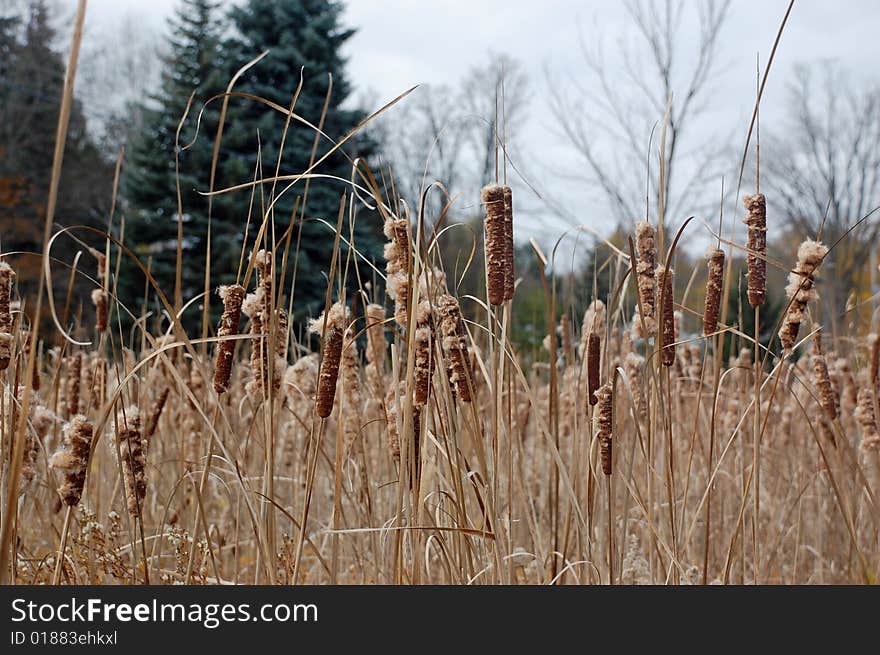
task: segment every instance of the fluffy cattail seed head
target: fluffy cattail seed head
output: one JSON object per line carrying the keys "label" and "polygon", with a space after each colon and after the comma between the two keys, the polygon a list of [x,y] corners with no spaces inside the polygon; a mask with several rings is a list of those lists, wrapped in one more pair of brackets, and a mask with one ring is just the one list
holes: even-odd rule
{"label": "fluffy cattail seed head", "polygon": [[656,297],[655,292],[655,270],[657,265],[656,234],[654,227],[648,221],[641,221],[636,226],[636,249],[637,253],[636,274],[637,288],[641,305],[640,314],[648,334],[643,336],[647,337],[656,331],[655,316]]}
{"label": "fluffy cattail seed head", "polygon": [[481,192],[481,201],[485,207],[485,242],[487,287],[489,303],[496,306],[503,304],[506,298],[506,288],[508,277],[513,275],[512,268],[512,262],[508,260],[508,252],[506,235],[505,216],[506,211],[504,193],[504,188],[496,184],[492,184],[484,187]]}
{"label": "fluffy cattail seed head", "polygon": [[703,335],[710,335],[717,331],[721,300],[723,281],[723,273],[725,258],[723,250],[716,248],[710,251],[708,255],[708,269],[705,304],[703,319]]}
{"label": "fluffy cattail seed head", "polygon": [[822,243],[811,240],[805,240],[798,249],[798,260],[794,271],[789,274],[789,283],[786,289],[786,294],[790,302],[779,333],[781,344],[786,351],[790,351],[797,341],[800,325],[806,318],[806,311],[808,303],[817,299],[818,295],[814,288],[814,277],[816,269],[829,251]]}
{"label": "fluffy cattail seed head", "polygon": [[136,406],[132,406],[119,414],[119,430],[116,436],[118,452],[123,472],[123,481],[125,485],[127,508],[131,516],[137,516],[140,512],[146,493],[147,486],[146,471],[146,450],[141,427],[141,421],[139,411]]}
{"label": "fluffy cattail seed head", "polygon": [[82,415],[75,415],[66,425],[63,432],[64,448],[54,453],[50,460],[50,466],[62,471],[64,475],[64,482],[58,489],[59,496],[64,504],[70,507],[76,506],[80,502],[85,480],[86,472],[93,435],[93,427],[86,417]]}
{"label": "fluffy cattail seed head", "polygon": [[459,398],[464,402],[471,402],[472,398],[471,391],[473,380],[470,357],[458,300],[449,294],[444,294],[439,297],[438,302],[439,327],[443,342],[443,347],[449,359],[449,372],[450,382]]}
{"label": "fluffy cattail seed head", "polygon": [[878,432],[878,427],[874,410],[874,394],[871,388],[863,388],[858,391],[856,410],[854,412],[854,417],[859,424],[862,430],[862,437],[861,448],[865,450],[875,450],[880,449],[880,432]]}
{"label": "fluffy cattail seed head", "polygon": [[744,203],[748,213],[744,220],[748,228],[747,283],[747,294],[750,305],[754,308],[764,304],[766,297],[766,246],[766,204],[764,194],[744,195]]}
{"label": "fluffy cattail seed head", "polygon": [[428,301],[421,301],[417,309],[416,316],[414,378],[414,402],[418,405],[425,405],[428,399],[433,368],[433,320],[431,306]]}
{"label": "fluffy cattail seed head", "polygon": [[315,405],[315,411],[320,418],[325,418],[329,416],[333,408],[342,350],[344,332],[348,323],[349,309],[343,304],[338,302],[333,304],[327,312],[311,322],[309,328],[313,334],[323,335],[322,359],[319,376]]}

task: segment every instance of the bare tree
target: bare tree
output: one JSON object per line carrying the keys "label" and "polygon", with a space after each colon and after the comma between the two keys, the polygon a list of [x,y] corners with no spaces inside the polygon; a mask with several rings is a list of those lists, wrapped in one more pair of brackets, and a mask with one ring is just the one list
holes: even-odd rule
{"label": "bare tree", "polygon": [[[768,189],[768,203],[773,211],[796,232],[798,237],[819,235],[828,244],[835,244],[864,217],[880,205],[880,84],[856,85],[839,66],[827,61],[816,70],[801,65],[789,90],[790,120],[782,132],[769,135],[762,144],[762,182]],[[843,311],[849,292],[865,284],[864,271],[875,252],[880,229],[880,221],[876,218],[865,222],[836,246],[825,265],[834,274],[826,275],[826,291],[823,296],[832,319]]]}
{"label": "bare tree", "polygon": [[[596,186],[608,201],[612,215],[620,222],[629,222],[645,213],[646,160],[651,132],[669,110],[664,152],[665,164],[664,194],[667,215],[677,218],[682,210],[692,211],[705,183],[718,179],[711,173],[724,159],[729,137],[702,135],[712,146],[686,150],[686,138],[696,136],[694,127],[711,97],[711,80],[717,64],[720,34],[729,14],[730,0],[705,0],[701,2],[627,0],[625,10],[635,29],[636,41],[618,40],[611,60],[606,55],[605,44],[580,30],[580,44],[587,77],[571,76],[566,80],[550,79],[550,105],[561,137],[568,143],[584,167],[572,176]],[[651,157],[651,180],[654,197],[659,185],[659,128]],[[698,22],[698,39],[681,38],[687,20]],[[697,16],[688,15],[693,8]]]}
{"label": "bare tree", "polygon": [[[425,185],[438,181],[444,184],[451,194],[460,193],[469,198],[476,197],[479,187],[491,181],[495,175],[496,151],[501,148],[500,140],[508,148],[514,143],[525,118],[528,101],[528,80],[519,62],[504,54],[490,54],[486,65],[474,67],[455,89],[448,86],[424,86],[393,113],[375,136],[380,141],[386,162],[391,165],[398,194],[415,203]],[[498,152],[498,166],[503,167],[503,153]]]}

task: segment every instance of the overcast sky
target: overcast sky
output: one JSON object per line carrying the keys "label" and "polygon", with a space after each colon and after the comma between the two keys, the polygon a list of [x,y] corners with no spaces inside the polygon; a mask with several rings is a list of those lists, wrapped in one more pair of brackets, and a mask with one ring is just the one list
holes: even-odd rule
{"label": "overcast sky", "polygon": [[[531,80],[533,97],[519,152],[540,151],[554,160],[565,148],[551,137],[553,120],[548,108],[546,73],[579,75],[582,65],[578,44],[579,30],[589,40],[604,39],[613,58],[615,41],[632,37],[635,31],[620,2],[600,0],[544,0],[540,2],[512,0],[349,0],[345,14],[347,24],[359,30],[347,46],[350,76],[359,91],[373,90],[383,102],[415,84],[455,84],[472,66],[485,62],[487,51],[505,52],[522,61]],[[875,0],[797,0],[787,28],[762,103],[762,129],[771,129],[785,117],[787,88],[797,64],[833,59],[862,82],[877,82],[880,53],[880,3]],[[737,144],[744,140],[754,99],[756,53],[766,61],[788,0],[735,0],[724,33],[709,120],[735,133]],[[89,0],[87,38],[95,42],[127,16],[140,29],[161,35],[175,0]],[[592,203],[583,220],[599,228],[607,224],[608,216],[600,204]],[[546,183],[547,173],[534,166],[537,187],[552,192]],[[545,223],[535,220],[531,228]]]}

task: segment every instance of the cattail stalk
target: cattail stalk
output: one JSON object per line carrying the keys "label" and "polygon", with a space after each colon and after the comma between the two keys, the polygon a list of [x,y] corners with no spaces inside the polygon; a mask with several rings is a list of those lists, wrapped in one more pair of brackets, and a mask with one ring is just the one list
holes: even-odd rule
{"label": "cattail stalk", "polygon": [[716,248],[710,251],[708,255],[708,269],[705,304],[703,318],[703,335],[707,336],[717,332],[723,283],[723,272],[725,260],[725,255],[723,250]]}
{"label": "cattail stalk", "polygon": [[315,406],[316,414],[321,418],[327,418],[331,413],[333,409],[342,351],[344,330],[348,321],[348,309],[344,304],[337,302],[331,306],[325,317],[324,313],[310,323],[310,331],[314,334],[323,334],[323,341],[322,360],[319,375]]}
{"label": "cattail stalk", "polygon": [[505,215],[506,211],[503,187],[492,183],[481,190],[481,201],[485,207],[485,241],[486,263],[487,289],[489,303],[496,306],[503,304],[507,295],[507,280],[513,276],[512,263],[509,258],[506,235]]}
{"label": "cattail stalk", "polygon": [[228,286],[221,286],[218,291],[224,307],[217,333],[219,338],[216,356],[213,389],[219,394],[223,394],[228,390],[235,347],[235,340],[227,338],[238,335],[242,310],[242,306],[245,296],[245,290],[241,285],[236,284]]}
{"label": "cattail stalk", "polygon": [[747,285],[748,300],[751,307],[755,308],[764,304],[766,297],[766,209],[766,202],[763,194],[759,193],[753,195],[746,195],[743,200],[748,213],[743,222],[748,226]]}

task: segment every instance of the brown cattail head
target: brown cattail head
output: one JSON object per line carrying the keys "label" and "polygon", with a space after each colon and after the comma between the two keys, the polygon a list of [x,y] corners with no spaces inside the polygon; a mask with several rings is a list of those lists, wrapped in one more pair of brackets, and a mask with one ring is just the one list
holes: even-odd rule
{"label": "brown cattail head", "polygon": [[510,187],[504,185],[503,189],[504,211],[504,221],[505,257],[506,261],[505,274],[505,284],[504,301],[512,300],[515,292],[515,247],[513,235],[513,218],[512,191]]}
{"label": "brown cattail head", "polygon": [[472,398],[471,391],[473,380],[469,351],[462,320],[459,302],[456,298],[448,294],[444,294],[439,297],[438,302],[439,327],[443,342],[443,347],[449,359],[449,374],[450,382],[459,398],[464,402],[471,402]]}
{"label": "brown cattail head", "polygon": [[155,432],[170,393],[170,388],[166,386],[157,398],[151,408],[144,429],[143,435],[148,447]]}
{"label": "brown cattail head", "polygon": [[643,336],[647,338],[656,331],[655,314],[656,297],[655,292],[655,270],[657,265],[656,234],[654,227],[648,221],[642,221],[636,224],[636,249],[637,253],[636,276],[637,288],[641,305],[640,315],[643,320],[648,334]]}
{"label": "brown cattail head", "polygon": [[794,271],[789,274],[789,283],[786,289],[786,294],[790,302],[779,333],[780,341],[785,351],[790,351],[797,341],[800,325],[806,317],[806,311],[808,303],[817,299],[818,295],[814,288],[814,277],[816,269],[829,251],[822,243],[811,240],[805,240],[798,249],[798,260]]}
{"label": "brown cattail head", "polygon": [[123,473],[123,480],[125,485],[127,508],[130,515],[137,516],[140,512],[146,493],[147,486],[146,471],[146,451],[142,431],[139,411],[136,406],[132,406],[120,413],[118,432],[116,436],[118,452]]}
{"label": "brown cattail head", "polygon": [[705,304],[703,319],[703,336],[710,335],[717,331],[721,300],[723,281],[723,273],[725,258],[723,250],[714,247],[708,254],[708,269]]}
{"label": "brown cattail head", "polygon": [[864,387],[859,390],[857,397],[857,403],[853,416],[859,424],[862,430],[862,437],[861,448],[865,450],[875,450],[880,449],[880,432],[878,429],[874,407],[874,393],[872,389],[868,387]]}
{"label": "brown cattail head", "polygon": [[421,301],[417,309],[416,316],[414,378],[414,401],[416,405],[423,405],[427,403],[430,390],[433,367],[433,319],[430,301]]}
{"label": "brown cattail head", "polygon": [[587,363],[588,399],[590,405],[596,405],[598,401],[596,393],[599,387],[600,375],[601,340],[598,334],[591,332],[588,336],[587,353],[586,357]]}
{"label": "brown cattail head", "polygon": [[508,259],[508,251],[506,237],[504,188],[498,185],[492,184],[484,187],[481,192],[481,201],[485,207],[485,243],[487,287],[489,303],[496,306],[503,304],[506,298],[506,288],[508,277],[512,277],[512,263]]}
{"label": "brown cattail head", "polygon": [[766,204],[764,194],[744,195],[744,203],[748,213],[743,222],[748,226],[747,285],[747,294],[750,305],[754,308],[764,304],[766,297],[766,233]]}
{"label": "brown cattail head", "polygon": [[13,339],[12,333],[13,320],[11,310],[11,294],[12,282],[15,274],[12,268],[5,262],[0,262],[0,370],[5,370],[11,362]]}
{"label": "brown cattail head", "polygon": [[673,269],[660,266],[656,272],[660,288],[662,329],[661,338],[662,342],[661,363],[669,368],[675,362],[676,354],[675,344],[676,338],[676,325],[673,298]]}
{"label": "brown cattail head", "polygon": [[389,240],[384,249],[384,255],[387,261],[386,270],[387,274],[386,287],[388,295],[395,303],[395,319],[400,326],[406,327],[408,319],[409,282],[410,260],[410,248],[408,231],[409,223],[407,218],[390,218],[385,221],[383,229],[384,233]]}
{"label": "brown cattail head", "polygon": [[225,393],[228,389],[235,347],[235,341],[227,338],[238,334],[242,310],[242,306],[245,296],[245,289],[237,284],[227,286],[220,286],[218,293],[222,300],[224,308],[217,334],[219,338],[215,364],[213,387],[218,394]]}
{"label": "brown cattail head", "polygon": [[289,323],[286,311],[279,307],[276,311],[276,332],[275,351],[277,356],[286,360],[289,336]]}
{"label": "brown cattail head", "polygon": [[387,343],[385,339],[385,328],[384,323],[386,314],[384,306],[377,304],[370,304],[365,307],[365,312],[367,324],[366,332],[367,336],[367,350],[366,354],[367,360],[370,364],[374,364],[378,370],[382,370],[384,367],[387,349]]}
{"label": "brown cattail head", "polygon": [[66,395],[67,417],[73,417],[79,413],[80,384],[82,373],[82,354],[78,353],[69,359],[66,383]]}
{"label": "brown cattail head", "polygon": [[395,464],[400,462],[400,431],[398,425],[399,404],[402,400],[396,385],[392,385],[386,394],[385,401],[387,428],[388,446]]}
{"label": "brown cattail head", "polygon": [[92,290],[91,295],[91,299],[95,307],[96,315],[96,319],[95,328],[98,333],[102,333],[107,330],[108,320],[107,295],[102,288],[97,288]]}
{"label": "brown cattail head", "polygon": [[76,506],[80,501],[82,495],[93,434],[93,427],[86,417],[82,415],[76,415],[66,425],[63,432],[64,448],[54,453],[50,460],[50,466],[64,472],[64,483],[57,489],[62,502],[69,507]]}
{"label": "brown cattail head", "polygon": [[612,475],[612,436],[613,414],[613,393],[611,383],[606,383],[597,391],[598,405],[595,422],[597,435],[599,442],[602,468],[604,475]]}
{"label": "brown cattail head", "polygon": [[813,385],[817,388],[820,403],[828,419],[834,421],[838,416],[838,410],[839,400],[833,390],[825,356],[822,351],[820,336],[821,332],[817,332],[814,338],[814,353],[812,359]]}
{"label": "brown cattail head", "polygon": [[320,370],[315,405],[316,414],[321,418],[327,418],[333,410],[335,394],[339,371],[343,342],[343,336],[348,322],[349,310],[343,303],[338,302],[333,304],[327,312],[311,322],[309,328],[313,334],[323,334],[322,360]]}

